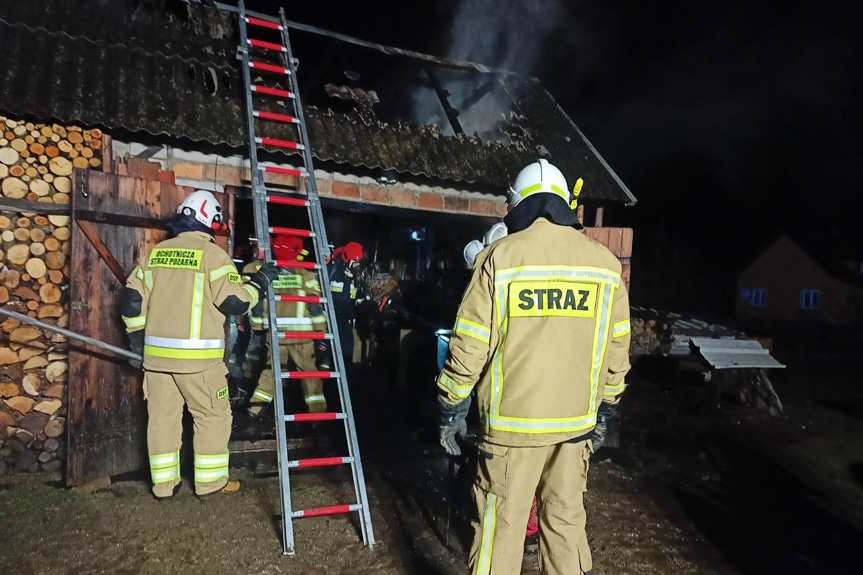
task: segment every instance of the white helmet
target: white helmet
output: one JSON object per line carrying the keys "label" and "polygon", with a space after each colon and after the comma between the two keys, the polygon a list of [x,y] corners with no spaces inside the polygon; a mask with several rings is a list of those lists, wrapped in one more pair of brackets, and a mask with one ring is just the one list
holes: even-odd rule
{"label": "white helmet", "polygon": [[570,196],[565,178],[559,169],[543,158],[530,164],[520,171],[509,191],[510,210],[525,198],[540,193],[549,193],[557,195],[568,204],[570,203]]}
{"label": "white helmet", "polygon": [[193,218],[209,228],[213,228],[214,224],[220,224],[222,221],[222,209],[220,204],[213,194],[209,191],[203,190],[196,190],[187,197],[177,208],[177,213]]}
{"label": "white helmet", "polygon": [[498,222],[491,227],[486,233],[483,238],[483,242],[485,246],[489,246],[496,241],[505,237],[508,235],[508,228],[504,222]]}
{"label": "white helmet", "polygon": [[476,258],[480,252],[485,248],[484,244],[479,240],[473,240],[464,246],[463,255],[468,269],[473,269]]}

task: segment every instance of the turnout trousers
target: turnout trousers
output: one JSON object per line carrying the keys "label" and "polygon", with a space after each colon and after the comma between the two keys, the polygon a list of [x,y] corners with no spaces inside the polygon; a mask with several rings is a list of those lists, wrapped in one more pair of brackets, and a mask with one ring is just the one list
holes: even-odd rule
{"label": "turnout trousers", "polygon": [[534,495],[537,495],[540,542],[540,568],[544,575],[579,575],[591,571],[592,561],[585,531],[586,516],[583,502],[591,447],[587,441],[536,447],[507,447],[484,442],[479,444],[478,471],[474,487],[478,516],[474,523],[475,534],[470,555],[470,574],[475,575],[518,575],[521,571],[525,533]]}
{"label": "turnout trousers", "polygon": [[[318,371],[315,363],[313,341],[302,341],[298,342],[280,345],[280,356],[287,366],[292,362],[299,371]],[[250,402],[250,412],[256,415],[267,405],[273,401],[275,391],[274,372],[269,366],[261,372],[257,387]],[[327,406],[323,390],[323,383],[321,379],[301,379],[304,398],[309,412],[314,413],[325,412]]]}
{"label": "turnout trousers", "polygon": [[197,494],[204,495],[222,489],[228,481],[229,467],[228,441],[230,436],[232,419],[227,387],[227,367],[222,363],[218,363],[202,372],[185,374],[144,371],[143,388],[149,414],[147,435],[149,459],[154,493],[157,497],[171,496],[174,488],[180,481],[180,450],[182,439],[182,417],[184,405],[188,406],[194,422],[193,446],[194,452],[195,489]]}

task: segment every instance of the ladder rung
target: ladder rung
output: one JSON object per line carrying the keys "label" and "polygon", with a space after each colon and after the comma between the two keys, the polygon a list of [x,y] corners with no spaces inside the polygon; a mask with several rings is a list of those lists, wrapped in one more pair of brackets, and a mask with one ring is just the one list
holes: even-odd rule
{"label": "ladder rung", "polygon": [[327,299],[319,296],[286,295],[275,295],[274,298],[276,301],[287,302],[295,302],[314,303],[325,304]]}
{"label": "ladder rung", "polygon": [[286,90],[259,85],[251,85],[250,90],[254,92],[262,94],[277,96],[294,99],[295,95],[291,92]]}
{"label": "ladder rung", "polygon": [[249,63],[249,67],[257,70],[270,72],[287,75],[291,74],[290,70],[284,67],[265,63],[261,62],[251,61]]}
{"label": "ladder rung", "polygon": [[290,516],[294,518],[313,517],[346,513],[362,509],[362,505],[358,504],[351,505],[340,505],[307,510],[293,511]]}
{"label": "ladder rung", "polygon": [[281,52],[287,52],[287,49],[283,46],[279,44],[264,41],[255,39],[247,39],[247,43],[251,46]]}
{"label": "ladder rung", "polygon": [[323,268],[320,264],[312,262],[306,262],[290,260],[276,260],[275,262],[278,267],[289,269],[296,269],[319,270]]}
{"label": "ladder rung", "polygon": [[270,227],[268,231],[272,234],[287,235],[302,237],[315,237],[315,233],[309,230],[299,229],[284,227]]}
{"label": "ladder rung", "polygon": [[253,116],[261,119],[281,122],[288,123],[299,123],[299,120],[295,117],[288,115],[263,111],[253,111]]}
{"label": "ladder rung", "polygon": [[285,339],[312,340],[332,340],[334,336],[330,333],[318,332],[277,332],[278,338]]}
{"label": "ladder rung", "polygon": [[287,372],[282,372],[282,379],[335,379],[340,377],[339,372],[325,371],[291,371]]}
{"label": "ladder rung", "polygon": [[285,422],[298,422],[317,421],[340,420],[346,419],[346,413],[328,412],[323,413],[308,413],[285,415]]}
{"label": "ladder rung", "polygon": [[308,177],[308,172],[304,171],[306,170],[280,168],[269,166],[265,166],[263,169],[264,172],[299,177],[303,178]]}
{"label": "ladder rung", "polygon": [[268,195],[266,197],[266,201],[273,204],[301,207],[306,207],[311,204],[305,199],[289,197],[278,195]]}
{"label": "ladder rung", "polygon": [[303,144],[286,140],[262,137],[256,137],[256,142],[259,144],[290,149],[304,150],[305,148]]}
{"label": "ladder rung", "polygon": [[289,461],[287,466],[290,468],[304,468],[315,467],[332,466],[353,463],[355,458],[351,457],[329,457],[327,458],[312,458]]}
{"label": "ladder rung", "polygon": [[257,18],[251,17],[244,17],[245,21],[249,24],[275,30],[283,30],[283,28],[280,24]]}

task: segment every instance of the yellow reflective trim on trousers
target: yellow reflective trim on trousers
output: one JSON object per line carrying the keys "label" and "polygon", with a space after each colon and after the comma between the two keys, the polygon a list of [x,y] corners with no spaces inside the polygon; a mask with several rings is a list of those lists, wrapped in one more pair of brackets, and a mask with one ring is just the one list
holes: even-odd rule
{"label": "yellow reflective trim on trousers", "polygon": [[141,316],[131,317],[127,317],[123,316],[122,318],[127,328],[141,327],[145,325],[147,316],[142,314]]}
{"label": "yellow reflective trim on trousers", "polygon": [[490,340],[490,329],[476,322],[457,317],[453,331],[460,334],[474,338],[486,344],[488,344]]}
{"label": "yellow reflective trim on trousers", "polygon": [[144,345],[144,354],[157,357],[176,359],[221,359],[224,355],[224,349],[181,349],[158,347],[159,346]]}
{"label": "yellow reflective trim on trousers", "polygon": [[201,326],[204,289],[204,274],[200,273],[196,273],[192,302],[190,334],[190,339],[200,339]]}
{"label": "yellow reflective trim on trousers", "polygon": [[195,469],[195,481],[198,483],[206,483],[215,481],[223,477],[229,477],[229,469],[226,465],[224,468],[216,469],[201,470]]}
{"label": "yellow reflective trim on trousers", "polygon": [[306,404],[309,405],[316,403],[326,403],[325,395],[311,395],[313,396],[308,396],[304,398]]}
{"label": "yellow reflective trim on trousers", "polygon": [[486,497],[486,506],[482,526],[482,541],[479,560],[477,566],[476,575],[489,575],[491,572],[491,562],[493,549],[494,535],[496,524],[496,511],[497,495],[489,492]]}
{"label": "yellow reflective trim on trousers", "polygon": [[196,468],[208,468],[228,466],[229,460],[229,456],[228,452],[223,454],[211,455],[195,455],[194,464]]}
{"label": "yellow reflective trim on trousers", "polygon": [[631,320],[628,319],[618,322],[613,325],[613,337],[621,337],[624,335],[631,333],[631,326],[630,321]]}
{"label": "yellow reflective trim on trousers", "polygon": [[180,453],[179,450],[172,453],[149,455],[149,463],[152,468],[160,468],[179,463],[180,457]]}
{"label": "yellow reflective trim on trousers", "polygon": [[153,484],[164,483],[180,478],[180,468],[178,463],[175,468],[162,470],[151,470],[151,479]]}
{"label": "yellow reflective trim on trousers", "polygon": [[442,384],[449,391],[461,399],[467,398],[470,394],[473,387],[472,385],[466,386],[460,385],[453,380],[442,371],[438,379],[438,383]]}
{"label": "yellow reflective trim on trousers", "polygon": [[152,271],[148,270],[144,272],[145,283],[147,287],[148,290],[152,291],[153,286],[153,282]]}
{"label": "yellow reflective trim on trousers", "polygon": [[328,321],[325,315],[319,315],[317,316],[312,316],[311,319],[313,324],[324,324]]}
{"label": "yellow reflective trim on trousers", "polygon": [[233,264],[229,264],[216,269],[209,274],[209,279],[211,282],[216,280],[230,273],[236,272],[236,268]]}
{"label": "yellow reflective trim on trousers", "polygon": [[247,291],[252,297],[252,301],[249,308],[254,307],[258,304],[259,300],[259,295],[258,290],[251,285],[247,284],[243,285],[243,289]]}
{"label": "yellow reflective trim on trousers", "polygon": [[155,484],[167,482],[180,478],[180,458],[179,451],[171,453],[151,455],[149,459],[152,483]]}

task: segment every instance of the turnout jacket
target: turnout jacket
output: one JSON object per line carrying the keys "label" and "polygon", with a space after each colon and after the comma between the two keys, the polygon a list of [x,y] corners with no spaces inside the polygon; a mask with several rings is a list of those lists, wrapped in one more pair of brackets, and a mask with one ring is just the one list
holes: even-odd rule
{"label": "turnout jacket", "polygon": [[213,243],[209,233],[192,231],[180,233],[177,237],[159,243],[142,263],[134,269],[128,278],[121,299],[121,315],[132,340],[143,330],[143,366],[146,370],[176,373],[198,373],[223,360],[225,341],[224,321],[226,315],[242,315],[259,302],[258,292],[253,286],[244,284],[232,260],[225,251]]}
{"label": "turnout jacket", "polygon": [[365,295],[360,292],[360,284],[358,278],[350,276],[346,273],[346,265],[340,261],[328,263],[327,271],[330,282],[330,288],[333,300],[333,304],[336,314],[342,318],[354,319],[356,315],[356,307],[358,294],[361,302]]}
{"label": "turnout jacket", "polygon": [[[301,302],[291,302],[277,301],[276,306],[277,323],[279,331],[327,331],[327,321],[321,304]],[[273,282],[274,294],[279,295],[321,296],[321,287],[315,274],[309,270],[301,269],[292,269],[289,273],[281,274],[277,280]],[[252,310],[250,314],[250,322],[254,331],[263,331],[269,328],[269,315],[267,301],[262,299]],[[261,267],[262,262],[257,261],[247,264],[243,269],[243,274],[251,275]],[[305,343],[309,340],[296,340],[287,339],[281,342],[287,344],[296,343]]]}
{"label": "turnout jacket", "polygon": [[443,400],[452,405],[464,401],[476,387],[483,440],[507,446],[552,445],[586,434],[595,427],[598,407],[603,400],[614,402],[625,387],[624,378],[629,369],[630,316],[627,290],[621,281],[621,264],[608,249],[571,227],[557,225],[541,217],[528,228],[497,241],[479,254],[472,278],[460,306],[450,342],[449,355],[437,382]]}

